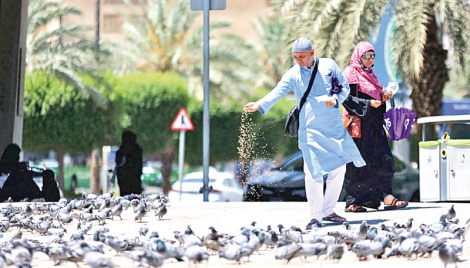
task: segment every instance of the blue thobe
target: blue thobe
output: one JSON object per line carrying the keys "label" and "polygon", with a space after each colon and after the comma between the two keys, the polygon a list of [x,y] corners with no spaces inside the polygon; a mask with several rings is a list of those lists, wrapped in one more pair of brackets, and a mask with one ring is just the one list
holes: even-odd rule
{"label": "blue thobe", "polygon": [[[349,96],[350,89],[347,81],[343,75],[341,70],[334,60],[327,58],[319,58],[319,64],[318,71],[311,90],[300,112],[299,117],[298,145],[303,154],[304,160],[314,179],[315,178],[322,176],[349,162],[353,162],[356,167],[364,166],[365,162],[361,156],[354,142],[344,127],[338,105],[334,107],[328,107],[323,101],[326,97],[331,96],[332,82],[333,75],[338,79],[338,83],[342,84],[342,92],[335,94],[339,105]],[[300,67],[297,63],[287,71],[274,89],[257,102],[261,105],[259,111],[262,115],[270,110],[274,104],[293,90],[298,106],[304,93],[307,89],[312,72],[314,68]]]}

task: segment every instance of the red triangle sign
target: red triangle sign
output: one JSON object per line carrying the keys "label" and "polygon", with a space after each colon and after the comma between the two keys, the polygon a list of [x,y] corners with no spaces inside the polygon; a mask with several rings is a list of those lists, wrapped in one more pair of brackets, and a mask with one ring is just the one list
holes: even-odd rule
{"label": "red triangle sign", "polygon": [[194,126],[187,113],[186,108],[182,107],[177,114],[170,127],[171,130],[176,131],[192,131],[194,130]]}

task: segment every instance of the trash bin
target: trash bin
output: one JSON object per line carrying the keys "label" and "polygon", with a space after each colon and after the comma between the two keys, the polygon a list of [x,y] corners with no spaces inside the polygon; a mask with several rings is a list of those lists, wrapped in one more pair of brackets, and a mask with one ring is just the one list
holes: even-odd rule
{"label": "trash bin", "polygon": [[420,194],[420,201],[440,201],[440,171],[439,167],[440,163],[440,141],[420,141],[419,144],[419,166],[420,178],[419,182]]}
{"label": "trash bin", "polygon": [[[470,201],[470,115],[456,115],[454,116],[436,116],[419,118],[417,122],[422,125],[423,141],[419,142],[420,197],[420,201]],[[437,130],[441,124],[441,137],[437,140],[429,140],[431,127],[437,126]]]}
{"label": "trash bin", "polygon": [[454,140],[450,139],[445,142],[447,149],[447,170],[444,171],[447,172],[448,188],[448,201],[466,201],[470,200],[470,139],[464,139]]}

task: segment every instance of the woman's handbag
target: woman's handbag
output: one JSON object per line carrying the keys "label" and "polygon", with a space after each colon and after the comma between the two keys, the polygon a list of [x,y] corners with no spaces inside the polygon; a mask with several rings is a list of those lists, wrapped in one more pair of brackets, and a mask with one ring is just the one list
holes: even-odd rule
{"label": "woman's handbag", "polygon": [[287,134],[291,136],[292,137],[297,137],[298,135],[299,123],[299,114],[302,107],[305,102],[313,84],[318,68],[319,61],[317,57],[315,60],[315,66],[312,73],[307,89],[304,94],[301,100],[300,105],[299,107],[295,106],[292,108],[288,115],[286,119],[285,128],[285,134]]}
{"label": "woman's handbag", "polygon": [[[343,125],[352,138],[361,138],[361,121],[360,117],[356,115],[352,115],[348,113],[343,113],[342,116]],[[358,95],[358,93],[356,89],[356,98]]]}
{"label": "woman's handbag", "polygon": [[342,118],[344,126],[352,138],[361,138],[361,120],[359,116],[348,114],[342,114]]}

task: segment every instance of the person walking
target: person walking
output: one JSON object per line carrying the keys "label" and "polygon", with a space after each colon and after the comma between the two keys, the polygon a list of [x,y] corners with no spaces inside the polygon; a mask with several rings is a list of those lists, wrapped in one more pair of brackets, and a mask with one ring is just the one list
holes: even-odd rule
{"label": "person walking", "polygon": [[143,152],[137,141],[136,135],[132,132],[127,130],[122,133],[121,139],[122,143],[116,154],[115,162],[116,164],[116,173],[121,197],[122,196],[133,194],[137,195],[142,193],[141,179],[143,162]]}
{"label": "person walking", "polygon": [[343,106],[349,114],[360,116],[361,122],[361,137],[353,139],[367,165],[360,167],[348,164],[346,174],[346,212],[364,212],[368,210],[364,207],[378,209],[383,199],[385,210],[404,208],[409,202],[399,200],[393,196],[391,184],[394,172],[394,158],[389,145],[386,134],[383,128],[384,116],[386,109],[386,103],[392,96],[392,92],[384,88],[372,70],[375,60],[375,49],[369,42],[363,41],[358,43],[350,59],[350,63],[343,72],[351,89],[350,96],[343,102]]}
{"label": "person walking", "polygon": [[[297,63],[286,72],[273,90],[256,102],[250,102],[244,105],[244,111],[249,112],[259,111],[262,115],[267,113],[274,105],[278,101],[289,93],[293,91],[298,105],[306,89],[316,64],[318,71],[315,77],[311,90],[299,115],[298,145],[303,155],[304,161],[305,183],[308,209],[310,214],[310,220],[306,227],[307,231],[313,227],[321,227],[323,220],[339,223],[346,221],[344,217],[337,215],[334,210],[342,188],[347,163],[351,162],[358,167],[366,165],[352,139],[344,128],[338,106],[345,100],[349,93],[349,86],[340,69],[334,60],[327,58],[315,59],[314,50],[310,41],[303,37],[294,41],[292,48],[292,55]],[[328,175],[325,192],[323,192],[324,181],[323,176]]]}

